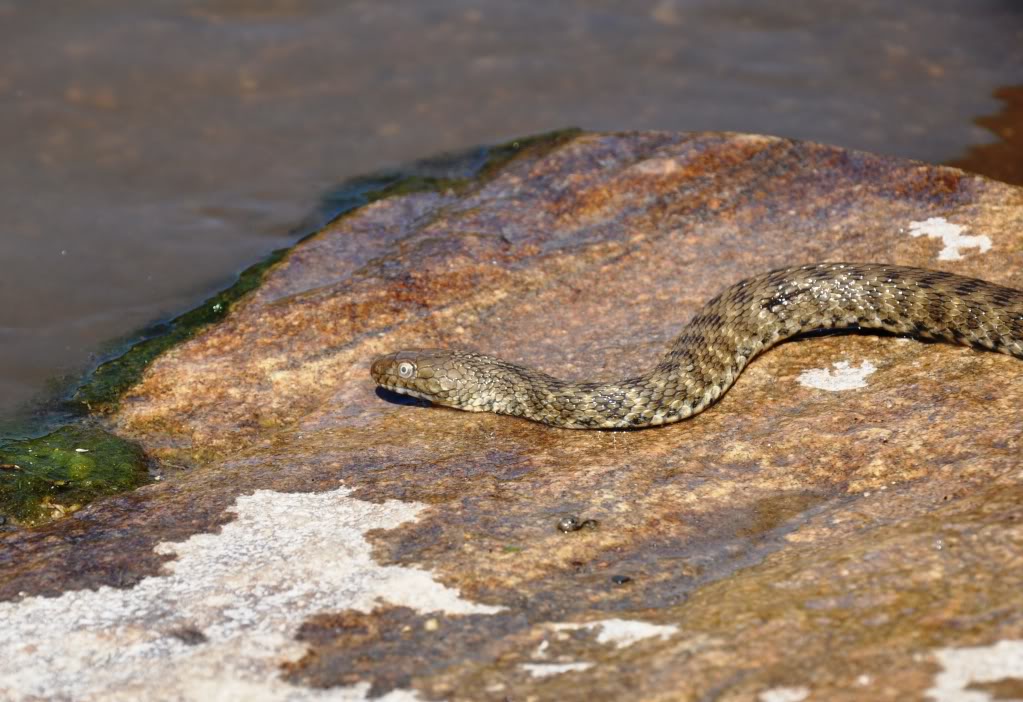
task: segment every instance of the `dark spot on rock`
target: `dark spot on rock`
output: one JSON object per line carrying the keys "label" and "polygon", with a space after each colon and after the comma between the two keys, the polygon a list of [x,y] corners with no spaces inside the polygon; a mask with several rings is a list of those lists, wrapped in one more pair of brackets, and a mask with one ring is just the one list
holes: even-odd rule
{"label": "dark spot on rock", "polygon": [[627,584],[633,581],[632,577],[627,575],[618,574],[611,576],[610,581],[611,579],[612,584],[619,586]]}
{"label": "dark spot on rock", "polygon": [[[523,617],[512,614],[457,615],[433,613],[420,614],[407,607],[380,606],[367,613],[350,610],[314,615],[300,626],[295,638],[309,646],[307,654],[298,660],[284,663],[281,668],[284,678],[293,684],[322,688],[370,683],[369,698],[376,698],[393,690],[413,687],[413,680],[421,680],[467,664],[476,664],[492,655],[487,649],[508,634],[519,631],[528,625]],[[480,699],[476,694],[464,699]]]}
{"label": "dark spot on rock", "polygon": [[202,644],[208,642],[208,637],[200,630],[194,627],[184,626],[169,631],[168,634],[177,639],[190,646]]}

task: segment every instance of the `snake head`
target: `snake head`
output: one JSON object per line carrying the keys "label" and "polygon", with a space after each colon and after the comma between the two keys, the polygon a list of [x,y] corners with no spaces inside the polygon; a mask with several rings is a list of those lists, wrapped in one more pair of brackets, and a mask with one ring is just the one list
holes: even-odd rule
{"label": "snake head", "polygon": [[480,411],[490,409],[481,399],[490,393],[484,392],[483,379],[468,361],[481,358],[478,354],[440,349],[404,350],[380,356],[373,361],[370,371],[375,382],[386,389],[398,393],[461,409]]}

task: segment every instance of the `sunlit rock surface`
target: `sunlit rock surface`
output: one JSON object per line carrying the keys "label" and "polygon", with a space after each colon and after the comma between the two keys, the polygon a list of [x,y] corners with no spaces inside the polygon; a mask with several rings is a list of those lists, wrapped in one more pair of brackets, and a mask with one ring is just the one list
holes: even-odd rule
{"label": "sunlit rock surface", "polygon": [[[1023,361],[965,348],[889,337],[826,336],[785,344],[754,361],[719,404],[687,422],[636,433],[557,430],[512,418],[396,402],[377,393],[366,371],[375,354],[404,347],[468,346],[573,379],[611,379],[646,369],[699,306],[731,282],[776,267],[827,260],[882,261],[952,271],[1023,289],[1023,191],[958,171],[780,139],[743,134],[591,134],[524,153],[477,184],[455,190],[392,197],[355,211],[299,245],[224,322],[159,358],[107,425],[163,463],[163,481],[92,505],[62,522],[0,536],[0,593],[5,632],[0,698],[20,700],[36,695],[103,700],[121,688],[145,696],[202,699],[221,683],[256,699],[473,699],[974,700],[1023,699]],[[556,528],[566,514],[597,521],[596,527],[565,533]],[[106,661],[118,663],[117,674],[92,670]],[[71,629],[84,645],[67,645]]]}

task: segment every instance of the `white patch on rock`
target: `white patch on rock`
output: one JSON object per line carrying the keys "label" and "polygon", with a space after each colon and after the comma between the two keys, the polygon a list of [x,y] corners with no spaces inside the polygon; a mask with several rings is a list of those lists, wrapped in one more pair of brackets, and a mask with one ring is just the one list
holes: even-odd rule
{"label": "white patch on rock", "polygon": [[581,623],[558,623],[551,626],[556,630],[578,630],[582,629],[597,630],[597,643],[614,643],[617,648],[624,648],[644,639],[656,637],[666,640],[679,631],[678,627],[674,625],[658,625],[636,620],[608,619],[591,622]]}
{"label": "white patch on rock", "polygon": [[[313,614],[351,609],[368,611],[381,602],[413,608],[420,612],[493,613],[502,609],[465,601],[457,591],[436,582],[427,570],[375,564],[364,534],[371,529],[389,529],[414,519],[425,506],[390,500],[379,505],[348,497],[350,490],[343,488],[323,493],[281,493],[263,490],[238,498],[234,509],[238,519],[223,526],[219,534],[198,534],[181,543],[159,543],[155,552],[177,555],[162,575],[145,578],[132,588],[68,592],[56,598],[35,597],[0,604],[0,699],[151,700],[365,700],[369,685],[320,690],[291,685],[280,678],[279,664],[303,656],[308,647],[294,638],[297,628]],[[404,702],[419,699],[413,691],[395,690],[380,700]]]}
{"label": "white patch on rock", "polygon": [[758,696],[759,702],[801,702],[809,696],[809,689],[800,685],[799,687],[778,687],[763,691]]}
{"label": "white patch on rock", "polygon": [[[634,644],[644,639],[656,637],[667,639],[678,632],[678,627],[674,625],[658,625],[640,621],[619,619],[615,618],[590,622],[574,623],[553,623],[546,625],[556,632],[584,630],[597,631],[597,643],[606,644],[611,643],[620,649]],[[572,671],[584,671],[594,666],[592,662],[581,661],[562,663],[525,663],[520,666],[534,677],[546,677]],[[536,649],[534,657],[543,658],[548,655],[549,642],[545,639]]]}
{"label": "white patch on rock", "polygon": [[670,175],[680,170],[680,166],[676,160],[672,158],[650,158],[639,162],[628,169],[629,171],[643,175],[658,176],[665,176]]}
{"label": "white patch on rock", "polygon": [[1007,679],[1023,681],[1023,640],[1004,640],[990,646],[939,649],[933,652],[944,670],[935,676],[932,687],[925,693],[927,697],[938,702],[992,702],[995,698],[984,690],[968,689],[970,685],[980,683],[991,683]]}
{"label": "white patch on rock", "polygon": [[965,227],[951,223],[942,217],[932,217],[922,221],[911,221],[908,233],[914,237],[924,236],[942,240],[943,248],[938,255],[938,260],[958,260],[962,258],[961,249],[978,248],[981,253],[985,253],[991,249],[992,243],[989,237],[982,235],[963,235]]}
{"label": "white patch on rock", "polygon": [[583,671],[593,667],[595,663],[589,662],[575,662],[571,663],[527,663],[521,664],[521,667],[529,673],[533,678],[543,678],[568,672]]}
{"label": "white patch on rock", "polygon": [[796,380],[802,385],[808,387],[835,392],[866,387],[866,378],[878,369],[869,361],[864,361],[857,367],[853,367],[846,361],[832,363],[834,369],[813,369],[802,372]]}

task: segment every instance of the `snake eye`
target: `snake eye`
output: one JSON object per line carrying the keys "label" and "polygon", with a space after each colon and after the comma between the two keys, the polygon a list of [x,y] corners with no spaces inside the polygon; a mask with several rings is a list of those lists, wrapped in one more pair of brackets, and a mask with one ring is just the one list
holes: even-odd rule
{"label": "snake eye", "polygon": [[398,373],[401,378],[408,379],[414,376],[415,371],[415,367],[412,363],[406,362],[401,362],[398,366]]}

